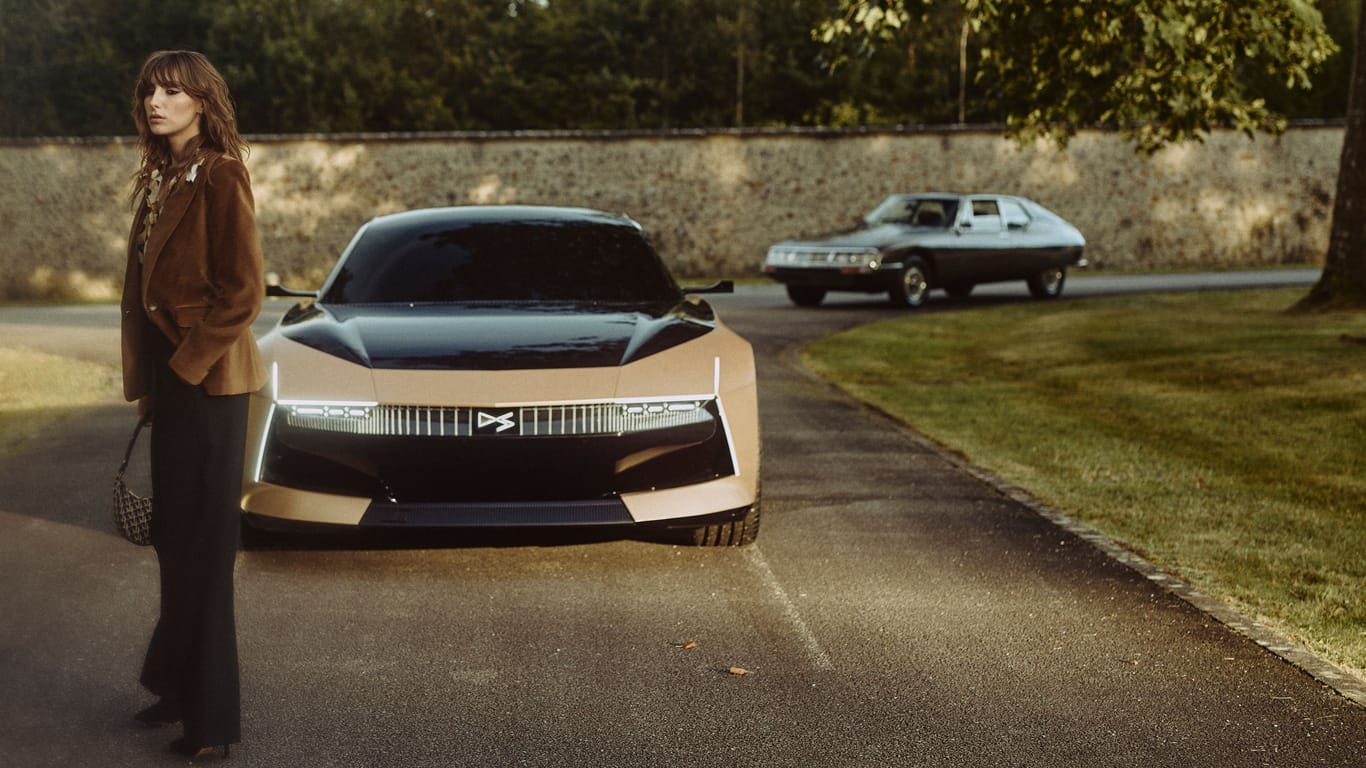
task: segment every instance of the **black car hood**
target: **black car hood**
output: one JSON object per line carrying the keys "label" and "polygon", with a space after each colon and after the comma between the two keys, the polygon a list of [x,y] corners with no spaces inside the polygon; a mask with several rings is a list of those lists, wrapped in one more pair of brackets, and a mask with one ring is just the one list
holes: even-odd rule
{"label": "black car hood", "polygon": [[670,307],[587,307],[579,305],[317,305],[296,307],[282,319],[278,332],[290,340],[374,369],[481,370],[506,370],[620,366],[703,336],[715,327],[715,316],[706,303],[685,301]]}

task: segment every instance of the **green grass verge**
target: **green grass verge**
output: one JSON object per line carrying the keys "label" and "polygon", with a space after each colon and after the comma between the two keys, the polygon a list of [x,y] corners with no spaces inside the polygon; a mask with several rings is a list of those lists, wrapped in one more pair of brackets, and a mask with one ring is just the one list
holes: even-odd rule
{"label": "green grass verge", "polygon": [[66,358],[30,350],[0,347],[0,456],[10,455],[18,450],[25,441],[42,433],[44,427],[64,417],[80,407],[121,401],[119,371],[109,366]]}
{"label": "green grass verge", "polygon": [[829,337],[803,350],[803,362],[853,395],[910,424],[915,430],[1098,529],[1159,565],[1358,674],[1366,669],[1366,345],[1343,342],[1340,335],[1366,335],[1366,316],[1286,314],[1303,289],[1240,292],[1162,295],[1029,304],[951,313],[912,314]]}

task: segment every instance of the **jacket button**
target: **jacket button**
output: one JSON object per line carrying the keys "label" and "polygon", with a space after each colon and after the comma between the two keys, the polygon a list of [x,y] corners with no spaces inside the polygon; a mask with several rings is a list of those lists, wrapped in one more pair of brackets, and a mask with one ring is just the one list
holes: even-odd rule
{"label": "jacket button", "polygon": [[153,313],[158,312],[158,305],[152,304],[147,306],[147,311]]}

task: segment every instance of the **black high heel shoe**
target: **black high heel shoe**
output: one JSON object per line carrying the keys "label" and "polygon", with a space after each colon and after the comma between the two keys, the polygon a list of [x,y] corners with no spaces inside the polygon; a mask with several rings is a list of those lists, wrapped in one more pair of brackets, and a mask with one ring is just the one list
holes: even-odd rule
{"label": "black high heel shoe", "polygon": [[170,745],[170,750],[175,753],[195,760],[208,757],[218,757],[221,749],[221,759],[228,759],[230,752],[230,745],[226,744],[215,746],[196,746],[188,743],[183,736],[172,741]]}
{"label": "black high heel shoe", "polygon": [[178,723],[182,718],[179,706],[164,699],[160,699],[155,703],[134,714],[134,720],[149,727],[158,727]]}

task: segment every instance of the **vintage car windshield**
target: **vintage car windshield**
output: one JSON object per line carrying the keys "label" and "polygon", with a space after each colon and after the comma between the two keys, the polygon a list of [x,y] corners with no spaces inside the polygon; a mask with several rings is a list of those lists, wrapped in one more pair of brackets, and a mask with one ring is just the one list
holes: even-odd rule
{"label": "vintage car windshield", "polygon": [[682,295],[648,241],[632,226],[556,221],[519,221],[515,222],[438,223],[425,228],[368,228],[356,241],[326,290],[323,301],[334,304],[367,303],[493,302],[649,303],[678,301]]}
{"label": "vintage car windshield", "polygon": [[864,218],[867,224],[873,226],[884,224],[900,224],[947,228],[954,222],[957,212],[958,200],[950,198],[894,196],[889,198]]}

